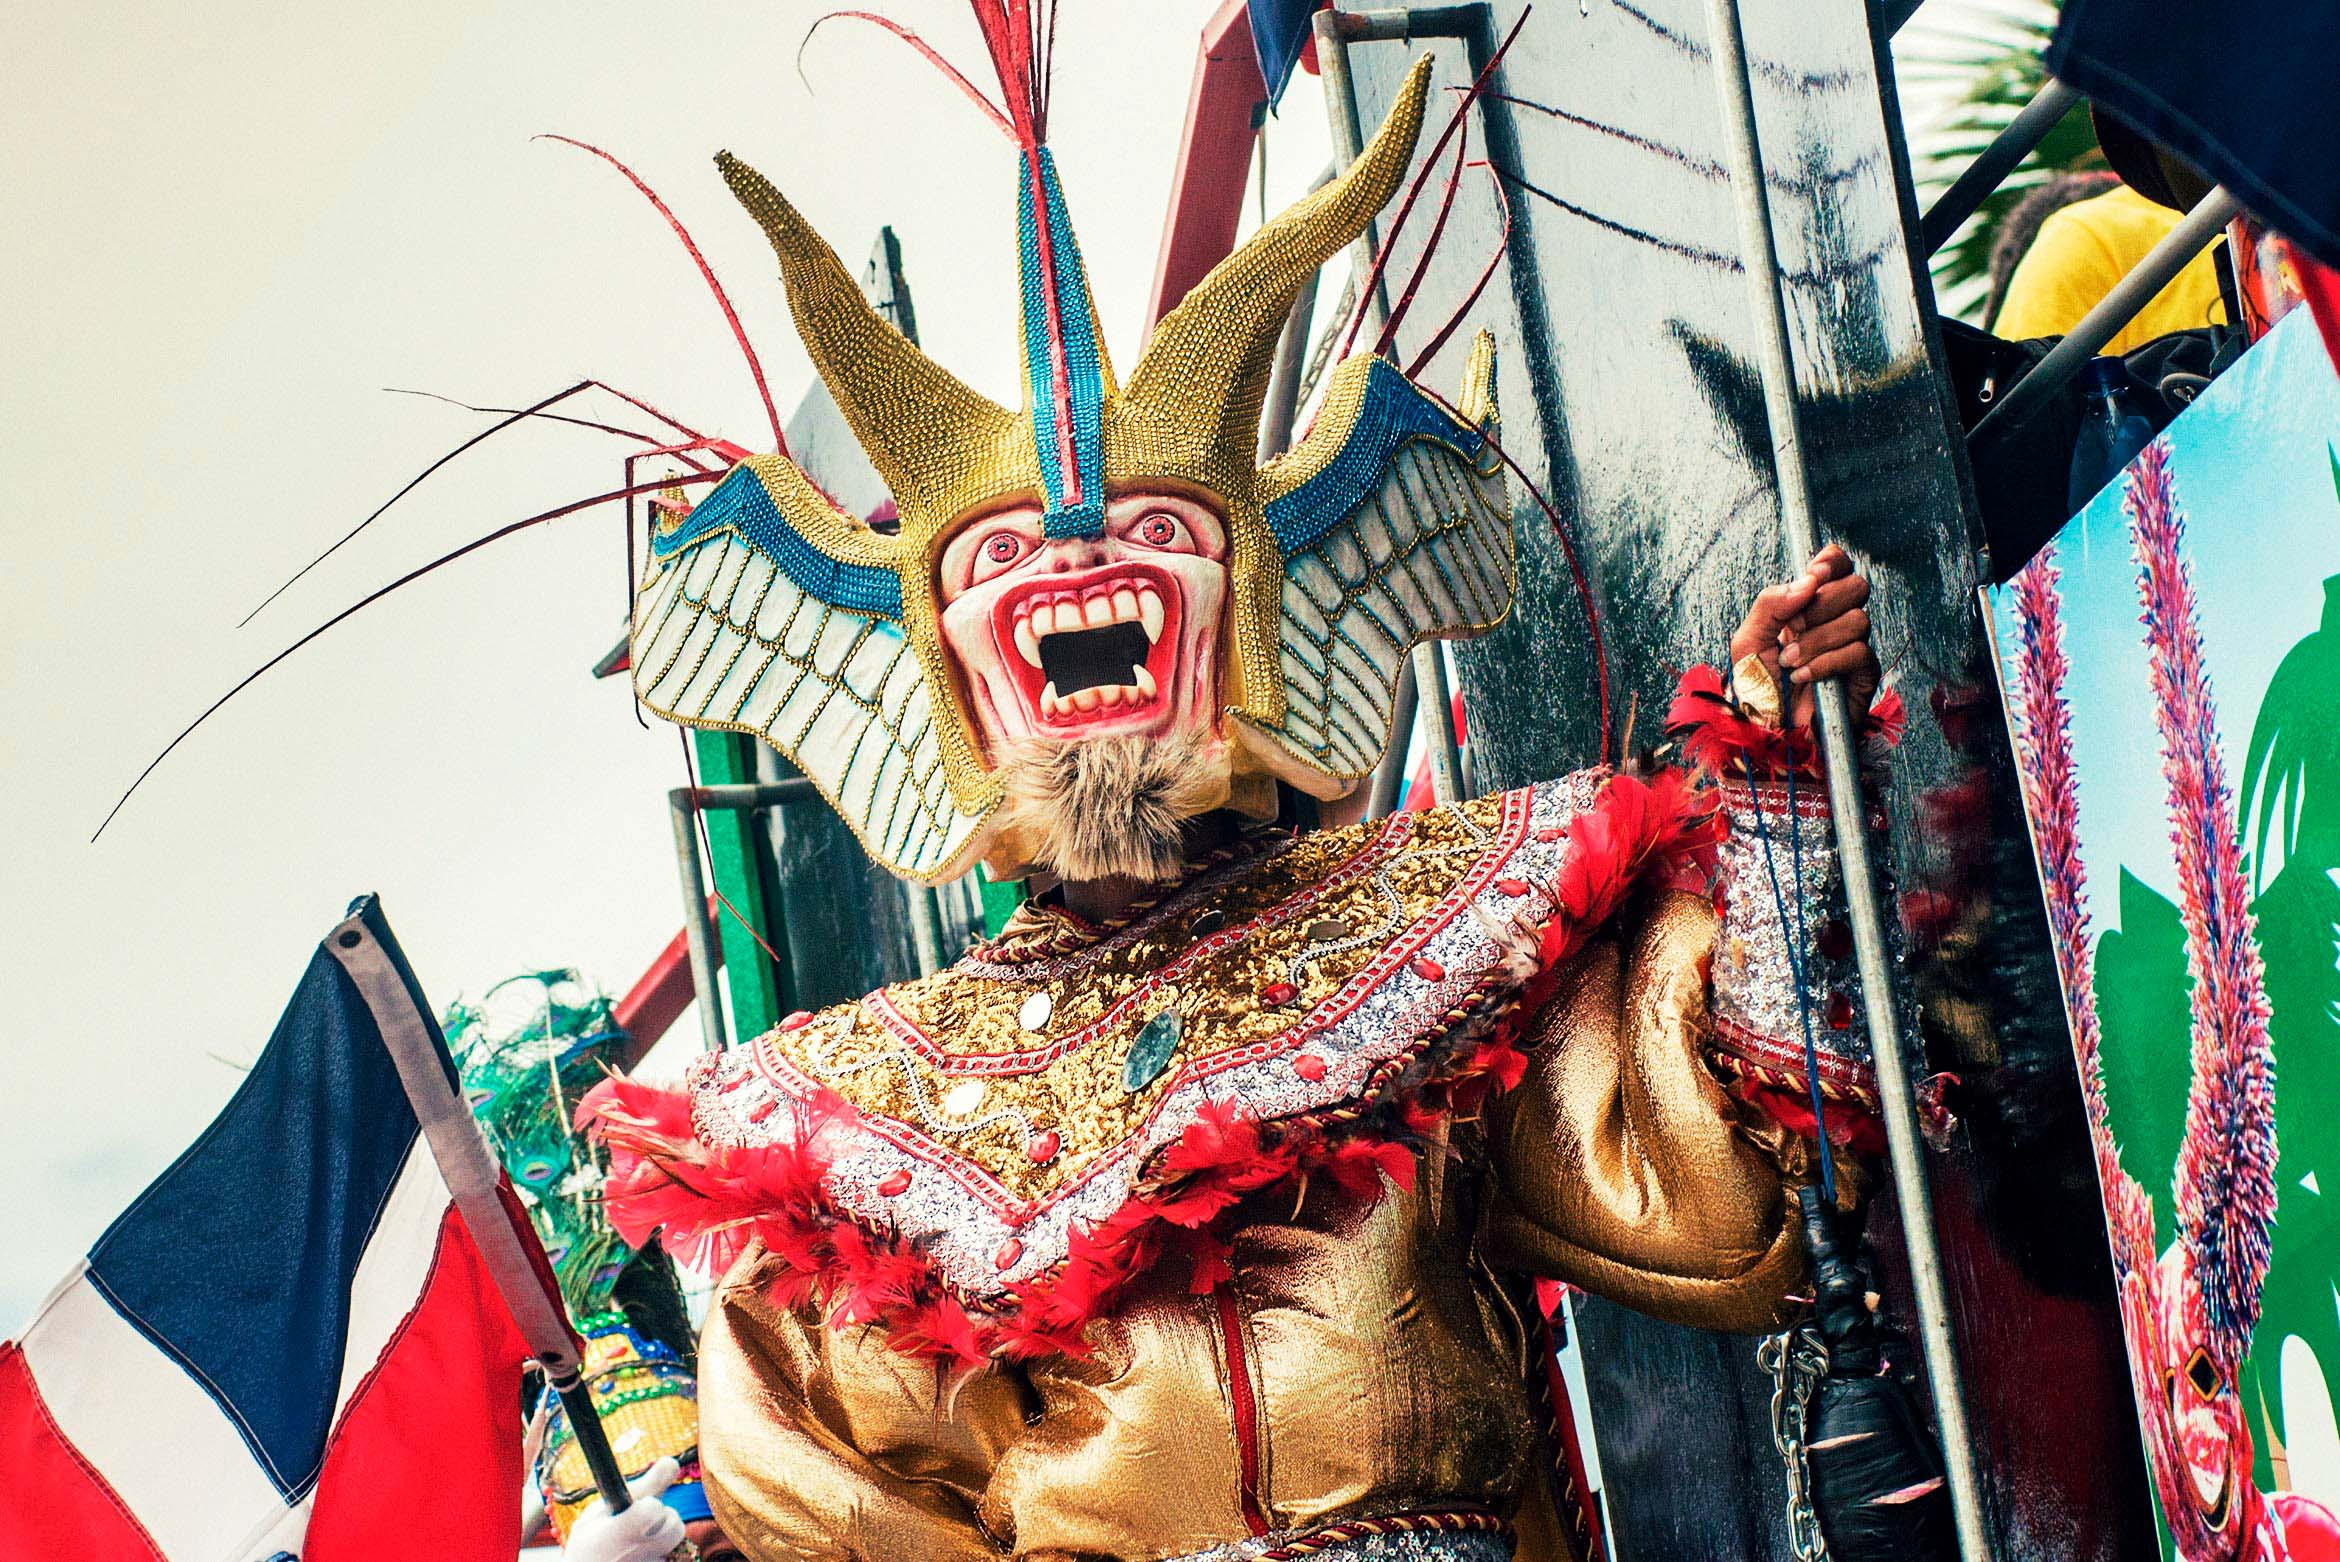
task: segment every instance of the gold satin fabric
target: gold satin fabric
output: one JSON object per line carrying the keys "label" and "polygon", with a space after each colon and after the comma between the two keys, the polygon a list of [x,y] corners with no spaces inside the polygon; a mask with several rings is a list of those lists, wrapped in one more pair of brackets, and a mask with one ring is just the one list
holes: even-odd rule
{"label": "gold satin fabric", "polygon": [[[1531,1416],[1518,1278],[1563,1278],[1657,1315],[1707,1328],[1760,1329],[1802,1277],[1779,1166],[1787,1147],[1747,1137],[1698,1059],[1714,913],[1700,897],[1659,891],[1573,960],[1542,1020],[1532,1072],[1479,1123],[1454,1125],[1448,1166],[1363,1211],[1318,1191],[1258,1198],[1234,1241],[1232,1294],[1255,1433],[1257,1502],[1275,1531],[1432,1504],[1475,1503],[1519,1517],[1524,1562],[1567,1556],[1540,1491],[1546,1451]],[[700,1343],[701,1448],[716,1512],[727,1534],[756,1562],[958,1562],[1156,1562],[1247,1538],[1231,1364],[1218,1297],[1188,1295],[1167,1279],[1091,1329],[1091,1358],[988,1368],[952,1384],[867,1333],[833,1333],[812,1314],[773,1307],[751,1252],[721,1289]]]}

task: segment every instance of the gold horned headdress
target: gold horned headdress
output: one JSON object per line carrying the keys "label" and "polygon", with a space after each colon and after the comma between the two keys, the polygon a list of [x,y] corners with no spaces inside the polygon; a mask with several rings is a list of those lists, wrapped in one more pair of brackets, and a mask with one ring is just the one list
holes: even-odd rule
{"label": "gold horned headdress", "polygon": [[1275,345],[1299,289],[1383,208],[1406,174],[1423,118],[1431,60],[1417,63],[1373,140],[1346,171],[1252,234],[1159,323],[1125,385],[1112,374],[1041,122],[1045,85],[1003,65],[996,21],[978,2],[1008,105],[990,112],[1018,143],[1024,406],[1014,413],[979,394],[911,345],[868,301],[833,251],[764,177],[727,153],[717,159],[726,181],[773,242],[796,326],[816,367],[897,505],[899,533],[887,535],[842,512],[782,454],[745,459],[696,506],[661,519],[631,628],[635,688],[647,707],[683,725],[756,733],[799,765],[882,864],[925,883],[957,877],[990,851],[1005,787],[940,637],[936,568],[955,527],[1011,504],[1039,505],[1048,538],[1094,536],[1113,495],[1144,486],[1206,496],[1226,523],[1228,587],[1219,691],[1229,786],[1272,776],[1323,799],[1342,795],[1375,766],[1389,740],[1395,683],[1412,644],[1484,631],[1508,613],[1515,583],[1510,517],[1496,450],[1492,341],[1477,340],[1452,413],[1377,353],[1355,354],[1333,369],[1310,432],[1286,455],[1257,461],[1258,425]]}

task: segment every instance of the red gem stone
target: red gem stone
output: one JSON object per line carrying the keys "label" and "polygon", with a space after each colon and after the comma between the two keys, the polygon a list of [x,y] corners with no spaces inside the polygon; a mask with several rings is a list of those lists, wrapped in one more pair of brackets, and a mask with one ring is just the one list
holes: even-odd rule
{"label": "red gem stone", "polygon": [[1558,842],[1564,838],[1565,832],[1564,828],[1557,826],[1547,826],[1538,829],[1535,833],[1535,839],[1543,843],[1549,844]]}
{"label": "red gem stone", "polygon": [[1035,1164],[1044,1165],[1055,1159],[1059,1152],[1061,1143],[1059,1134],[1051,1129],[1032,1136],[1026,1142],[1024,1149],[1028,1159]]}
{"label": "red gem stone", "polygon": [[1019,1239],[1010,1238],[1000,1246],[992,1258],[996,1268],[1004,1270],[1013,1266],[1021,1256],[1023,1250]]}
{"label": "red gem stone", "polygon": [[799,1010],[788,1015],[779,1022],[778,1029],[785,1031],[793,1031],[801,1028],[810,1023],[815,1016],[809,1011]]}
{"label": "red gem stone", "polygon": [[1817,941],[1819,950],[1825,958],[1833,961],[1847,958],[1853,951],[1853,941],[1850,929],[1841,919],[1829,919],[1821,929]]}
{"label": "red gem stone", "polygon": [[1327,1064],[1324,1058],[1314,1053],[1300,1053],[1292,1059],[1292,1068],[1302,1079],[1313,1083],[1322,1079],[1327,1071]]}
{"label": "red gem stone", "polygon": [[1278,981],[1260,990],[1260,999],[1271,1006],[1279,1007],[1291,1003],[1298,995],[1298,988],[1290,982]]}
{"label": "red gem stone", "polygon": [[1409,968],[1414,975],[1426,981],[1436,982],[1442,980],[1446,974],[1445,968],[1438,962],[1426,956],[1420,956],[1410,962]]}
{"label": "red gem stone", "polygon": [[912,1174],[906,1169],[900,1169],[890,1174],[877,1185],[877,1192],[882,1196],[890,1198],[898,1196],[908,1190],[912,1181]]}
{"label": "red gem stone", "polygon": [[1850,997],[1840,991],[1830,994],[1826,1007],[1827,1024],[1834,1030],[1842,1031],[1850,1028],[1853,1017],[1853,1006]]}
{"label": "red gem stone", "polygon": [[1504,895],[1515,898],[1524,897],[1532,893],[1531,886],[1524,881],[1514,878],[1503,878],[1495,881],[1494,888]]}

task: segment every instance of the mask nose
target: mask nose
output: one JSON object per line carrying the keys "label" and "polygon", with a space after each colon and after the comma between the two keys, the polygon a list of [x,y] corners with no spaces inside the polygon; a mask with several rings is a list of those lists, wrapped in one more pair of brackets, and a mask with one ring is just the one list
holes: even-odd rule
{"label": "mask nose", "polygon": [[1048,540],[1043,546],[1040,567],[1043,573],[1055,574],[1072,573],[1108,563],[1109,555],[1105,538],[1058,538]]}

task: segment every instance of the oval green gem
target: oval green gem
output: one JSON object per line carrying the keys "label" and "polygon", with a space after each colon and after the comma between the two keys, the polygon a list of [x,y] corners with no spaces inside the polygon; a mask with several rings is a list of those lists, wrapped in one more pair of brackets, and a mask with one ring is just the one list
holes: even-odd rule
{"label": "oval green gem", "polygon": [[1125,1091],[1133,1093],[1144,1089],[1161,1076],[1176,1050],[1182,1033],[1182,1018],[1175,1010],[1165,1010],[1150,1018],[1133,1039],[1125,1059],[1123,1081]]}

